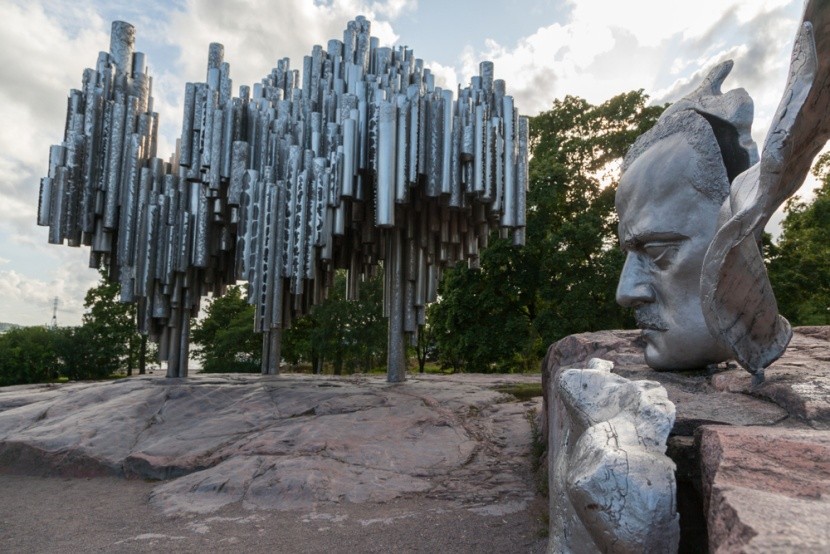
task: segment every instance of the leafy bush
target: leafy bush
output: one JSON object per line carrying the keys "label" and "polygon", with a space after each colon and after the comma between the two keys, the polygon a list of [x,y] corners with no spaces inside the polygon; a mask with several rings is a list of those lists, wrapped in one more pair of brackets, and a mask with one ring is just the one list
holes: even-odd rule
{"label": "leafy bush", "polygon": [[43,327],[22,327],[11,330],[0,336],[0,386],[45,382],[57,379],[60,367],[58,348],[59,336],[57,332]]}

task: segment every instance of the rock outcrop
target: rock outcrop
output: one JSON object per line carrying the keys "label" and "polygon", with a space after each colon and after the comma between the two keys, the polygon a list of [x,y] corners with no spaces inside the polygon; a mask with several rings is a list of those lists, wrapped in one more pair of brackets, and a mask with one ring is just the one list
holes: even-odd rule
{"label": "rock outcrop", "polygon": [[275,377],[225,375],[170,379],[136,377],[108,382],[10,387],[0,391],[0,471],[42,475],[90,476],[111,475],[163,481],[155,488],[151,501],[167,513],[195,512],[205,513],[239,501],[246,507],[283,510],[312,507],[323,502],[383,502],[415,492],[460,502],[471,509],[510,513],[524,509],[535,493],[527,483],[530,429],[527,414],[538,407],[538,401],[516,402],[515,397],[493,390],[499,384],[536,381],[533,376],[421,376],[401,385],[389,385],[379,377],[330,378],[298,375]]}
{"label": "rock outcrop", "polygon": [[702,483],[707,507],[710,542],[720,551],[789,552],[825,552],[830,550],[830,432],[804,429],[756,427],[703,426],[698,435],[703,476]]}
{"label": "rock outcrop", "polygon": [[678,499],[681,527],[681,551],[698,551],[707,547],[711,552],[764,551],[830,551],[830,510],[828,480],[830,469],[830,327],[797,327],[787,353],[767,369],[765,383],[753,386],[750,375],[730,363],[695,372],[658,372],[646,366],[638,331],[606,331],[568,336],[550,347],[543,366],[543,389],[547,395],[548,384],[563,368],[584,366],[591,357],[614,361],[613,373],[629,378],[657,381],[665,388],[676,409],[676,420],[668,441],[668,452],[677,465]]}

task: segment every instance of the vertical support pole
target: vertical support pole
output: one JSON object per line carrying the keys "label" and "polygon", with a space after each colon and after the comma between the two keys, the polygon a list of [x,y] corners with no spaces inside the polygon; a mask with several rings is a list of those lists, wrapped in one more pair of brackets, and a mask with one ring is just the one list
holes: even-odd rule
{"label": "vertical support pole", "polygon": [[283,327],[271,328],[269,335],[271,340],[271,344],[269,350],[269,375],[280,375],[281,350],[282,328]]}
{"label": "vertical support pole", "polygon": [[178,372],[178,377],[188,377],[189,352],[190,332],[190,310],[184,307],[181,310],[181,320],[179,329],[179,340],[180,342],[178,352],[179,357]]}
{"label": "vertical support pole", "polygon": [[280,371],[281,351],[281,347],[282,327],[272,328],[263,333],[262,354],[261,371],[263,375],[279,375]]}
{"label": "vertical support pole", "polygon": [[174,378],[178,377],[178,366],[180,360],[178,354],[178,331],[176,327],[170,327],[165,330],[165,334],[168,338],[167,343],[168,347],[167,364],[167,369],[166,378]]}
{"label": "vertical support pole", "polygon": [[167,359],[167,378],[188,377],[190,325],[190,311],[183,307],[179,307],[174,310],[176,312],[171,319],[173,324],[164,332],[169,333],[168,345],[169,349]]}
{"label": "vertical support pole", "polygon": [[265,330],[267,331],[262,332],[262,342],[261,365],[261,373],[266,376],[269,372],[270,352],[270,340],[271,334],[270,330]]}
{"label": "vertical support pole", "polygon": [[387,243],[386,271],[390,272],[387,282],[390,284],[389,299],[388,350],[387,365],[387,380],[391,383],[398,383],[406,380],[406,362],[404,332],[404,283],[402,231],[399,226],[389,231]]}

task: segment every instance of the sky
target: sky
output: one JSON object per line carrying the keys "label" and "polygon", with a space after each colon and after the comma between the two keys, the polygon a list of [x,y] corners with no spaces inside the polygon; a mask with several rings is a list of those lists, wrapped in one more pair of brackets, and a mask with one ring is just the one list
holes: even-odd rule
{"label": "sky", "polygon": [[[180,131],[184,83],[204,81],[209,42],[223,42],[236,94],[239,85],[257,83],[284,56],[289,58],[297,69],[314,46],[341,37],[347,22],[359,14],[367,17],[382,45],[407,45],[436,75],[438,83],[454,90],[457,83],[467,84],[482,60],[494,61],[496,78],[504,78],[520,112],[532,116],[550,108],[554,100],[572,94],[597,104],[622,92],[643,88],[655,104],[674,101],[690,91],[712,66],[728,58],[736,64],[723,89],[744,87],[755,101],[754,140],[761,145],[784,87],[792,43],[803,8],[803,0],[698,0],[691,2],[664,0],[514,0],[503,2],[457,0],[0,0],[0,321],[34,326],[51,321],[53,298],[59,298],[58,325],[80,324],[85,294],[99,277],[88,265],[89,250],[47,243],[48,228],[35,226],[39,179],[47,173],[49,146],[62,142],[68,90],[80,87],[83,69],[94,66],[99,51],[108,50],[111,21],[126,20],[137,27],[136,49],[145,53],[153,82],[156,111],[161,115],[159,154],[167,158]],[[807,199],[816,181],[808,180],[800,194]],[[776,235],[781,217],[779,212],[767,228]]]}

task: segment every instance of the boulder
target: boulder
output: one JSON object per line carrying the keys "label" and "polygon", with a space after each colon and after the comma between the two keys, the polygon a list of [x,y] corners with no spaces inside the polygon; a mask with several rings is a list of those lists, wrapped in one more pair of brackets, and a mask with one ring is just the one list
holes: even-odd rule
{"label": "boulder", "polygon": [[[569,336],[551,345],[542,366],[543,390],[547,391],[547,383],[564,367],[582,367],[591,358],[601,358],[614,363],[614,373],[629,379],[658,381],[667,391],[669,399],[676,407],[676,418],[672,435],[693,436],[696,428],[707,423],[720,423],[734,425],[774,425],[792,416],[798,417],[798,413],[789,413],[785,407],[775,403],[772,398],[759,398],[743,391],[714,386],[713,371],[721,370],[736,374],[745,373],[747,384],[752,376],[740,369],[731,370],[727,364],[711,370],[675,372],[663,372],[655,370],[646,365],[643,353],[644,343],[640,340],[640,331],[601,331],[594,333],[584,333]],[[767,371],[770,377],[774,372],[774,366]],[[813,376],[804,374],[805,380]]]}
{"label": "boulder", "polygon": [[751,375],[740,369],[731,369],[712,376],[711,383],[717,390],[762,397],[771,400],[784,409],[791,415],[815,428],[830,430],[830,327],[800,327],[794,329],[793,337],[786,353],[766,370],[764,382],[756,387],[751,384]]}
{"label": "boulder", "polygon": [[530,451],[529,412],[537,411],[538,401],[517,402],[515,397],[494,390],[499,384],[539,382],[535,376],[423,376],[392,386],[380,376],[365,377],[224,375],[169,379],[146,376],[103,382],[5,388],[0,395],[0,472],[89,477],[107,475],[163,481],[153,492],[151,501],[165,513],[208,512],[236,502],[252,508],[291,510],[329,502],[384,502],[415,492],[508,513],[522,510],[534,496],[525,479]]}
{"label": "boulder", "polygon": [[698,430],[697,441],[699,445],[709,537],[710,552],[830,552],[830,431],[782,428],[755,427],[703,426]]}

